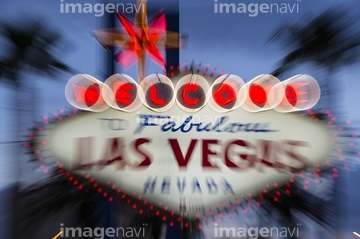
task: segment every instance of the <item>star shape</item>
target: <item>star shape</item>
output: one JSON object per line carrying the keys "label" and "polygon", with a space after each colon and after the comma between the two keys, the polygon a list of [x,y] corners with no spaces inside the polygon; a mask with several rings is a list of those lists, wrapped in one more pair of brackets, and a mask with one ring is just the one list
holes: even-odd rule
{"label": "star shape", "polygon": [[127,69],[136,63],[138,63],[138,77],[140,81],[145,77],[145,71],[148,57],[156,63],[163,69],[165,69],[165,59],[162,52],[165,48],[180,48],[180,44],[184,43],[187,38],[179,37],[181,34],[174,32],[166,31],[166,19],[162,9],[160,11],[150,18],[151,22],[148,21],[147,16],[146,0],[138,0],[138,6],[140,11],[135,14],[135,23],[133,23],[122,14],[117,15],[119,21],[122,27],[122,32],[117,28],[97,30],[93,31],[94,38],[103,48],[110,51],[109,46],[114,47],[118,47],[114,55],[116,60],[122,68]]}

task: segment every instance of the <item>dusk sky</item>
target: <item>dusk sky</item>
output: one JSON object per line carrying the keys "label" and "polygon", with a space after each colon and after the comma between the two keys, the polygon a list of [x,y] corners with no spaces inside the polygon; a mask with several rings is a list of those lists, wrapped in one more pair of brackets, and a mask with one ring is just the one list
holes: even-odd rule
{"label": "dusk sky", "polygon": [[[301,1],[288,0],[282,1],[278,0],[271,3],[287,4],[287,13],[263,13],[259,12],[257,16],[249,16],[251,12],[245,13],[214,13],[216,7],[214,0],[205,0],[191,1],[180,1],[180,32],[188,36],[187,48],[182,50],[180,56],[180,63],[189,62],[202,63],[202,65],[210,64],[211,68],[215,67],[221,72],[237,74],[247,82],[259,74],[271,73],[276,68],[278,63],[287,52],[278,42],[268,44],[271,34],[284,23],[292,23],[305,22],[331,7],[338,6],[345,6],[352,10],[348,15],[353,15],[359,12],[360,4],[355,0],[347,0],[345,4],[339,0],[325,1],[321,0],[311,1],[305,0]],[[40,17],[50,23],[52,27],[62,33],[64,40],[63,49],[57,56],[78,72],[89,74],[98,78],[103,64],[101,60],[102,51],[98,44],[91,38],[91,31],[102,27],[105,21],[104,17],[96,17],[94,13],[60,13],[61,4],[70,3],[88,3],[84,1],[66,1],[54,0],[48,1],[42,0],[30,1],[17,0],[9,2],[1,1],[0,6],[2,19],[13,21],[19,24],[28,17]],[[359,100],[356,90],[360,88],[360,82],[356,79],[359,73],[359,68],[355,66],[341,68],[336,76],[342,83],[342,102],[344,110],[353,121],[358,121],[360,117],[353,109],[353,104]],[[55,84],[51,81],[38,81],[34,84],[46,90],[40,93],[43,113],[50,113],[54,109],[68,106],[63,93],[64,86],[71,75],[61,75]],[[301,73],[310,74],[322,84],[327,73],[310,64],[304,64],[293,70],[291,76]],[[126,71],[118,70],[136,78],[136,68],[135,66]],[[148,74],[161,71],[150,62],[149,65]],[[169,1],[149,1],[148,5],[155,8],[158,3],[162,4]],[[218,1],[218,3],[234,3],[239,1]],[[124,4],[135,3],[135,1],[119,1]],[[254,3],[270,3],[266,1],[254,1]],[[115,0],[108,3],[117,3]],[[51,94],[52,100],[48,99]]]}

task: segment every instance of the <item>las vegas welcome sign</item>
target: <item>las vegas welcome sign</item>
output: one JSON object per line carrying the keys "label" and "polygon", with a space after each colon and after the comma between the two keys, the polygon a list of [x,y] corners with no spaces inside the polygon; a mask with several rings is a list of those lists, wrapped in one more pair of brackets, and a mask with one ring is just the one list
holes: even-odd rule
{"label": "las vegas welcome sign", "polygon": [[202,75],[190,74],[171,80],[164,75],[155,74],[147,76],[139,85],[128,75],[116,74],[101,82],[88,75],[77,75],[70,79],[66,87],[66,96],[70,104],[87,112],[62,121],[53,127],[48,146],[53,157],[63,163],[66,169],[76,173],[84,172],[99,182],[110,182],[125,192],[156,204],[160,203],[176,213],[194,215],[220,203],[234,202],[242,194],[256,194],[263,191],[265,185],[275,182],[279,184],[285,183],[295,174],[322,163],[330,151],[330,134],[326,126],[297,111],[308,109],[315,105],[320,96],[320,90],[315,80],[308,75],[298,75],[282,82],[270,75],[261,75],[246,83],[237,75],[222,75],[210,85]]}

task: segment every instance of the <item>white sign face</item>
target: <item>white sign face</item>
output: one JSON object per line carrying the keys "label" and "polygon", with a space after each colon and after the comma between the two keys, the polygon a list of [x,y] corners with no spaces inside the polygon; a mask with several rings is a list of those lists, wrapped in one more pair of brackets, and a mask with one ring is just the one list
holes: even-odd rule
{"label": "white sign face", "polygon": [[322,163],[330,151],[330,134],[325,126],[306,116],[291,113],[283,114],[272,110],[255,113],[249,113],[240,108],[226,113],[217,113],[207,105],[196,113],[185,113],[175,104],[171,109],[163,113],[154,112],[142,105],[138,112],[126,113],[112,109],[99,113],[85,113],[57,124],[52,131],[49,143],[51,153],[55,158],[63,163],[66,169],[78,173],[84,171],[97,181],[105,183],[109,181],[128,194],[139,196],[155,204],[161,203],[177,213],[193,215],[219,203],[233,201],[241,195],[250,193],[254,195],[262,191],[266,184],[278,183],[279,185],[288,181],[291,175]]}

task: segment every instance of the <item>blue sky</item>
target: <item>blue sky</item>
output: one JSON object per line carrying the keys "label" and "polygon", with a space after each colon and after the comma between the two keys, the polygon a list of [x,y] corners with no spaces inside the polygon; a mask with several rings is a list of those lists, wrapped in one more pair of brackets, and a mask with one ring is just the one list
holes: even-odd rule
{"label": "blue sky", "polygon": [[[311,1],[307,0],[298,1],[292,0],[281,0],[271,1],[271,3],[286,3],[291,7],[297,4],[298,12],[285,14],[275,13],[260,13],[255,17],[250,17],[249,14],[233,13],[226,14],[214,13],[214,0],[199,0],[195,1],[180,0],[180,32],[189,35],[187,48],[181,51],[180,62],[189,61],[202,62],[225,72],[237,74],[247,82],[257,75],[271,72],[276,68],[277,64],[286,53],[278,43],[267,44],[271,33],[283,23],[296,23],[300,21],[305,21],[311,16],[315,16],[333,6],[347,5],[356,12],[360,7],[357,0],[349,0],[345,1],[335,0],[328,1],[322,0]],[[58,54],[59,58],[71,66],[80,73],[85,73],[98,77],[102,66],[101,57],[101,49],[90,36],[92,30],[101,28],[105,20],[104,17],[97,17],[93,14],[78,13],[70,14],[60,13],[60,0],[33,0],[29,1],[21,0],[1,1],[0,6],[2,19],[15,19],[19,23],[28,16],[39,16],[50,22],[52,27],[60,31],[64,36],[66,48]],[[345,111],[353,121],[358,121],[360,117],[357,113],[351,110],[359,100],[356,90],[360,88],[360,82],[355,80],[359,73],[359,67],[347,67],[336,73],[343,83],[345,89],[342,95],[342,99]],[[62,90],[70,75],[62,75],[58,84],[39,81],[38,85],[49,93],[42,93],[42,103],[51,95],[52,100],[47,100],[41,107],[47,113],[53,109],[60,108],[68,105],[66,101]],[[312,66],[308,67],[300,67],[292,74],[305,73],[312,75],[321,82],[325,72]],[[67,0],[63,3],[96,3],[95,1],[73,0]],[[156,6],[158,2],[162,4],[169,1],[161,0],[153,1],[149,0],[149,4]],[[135,66],[125,72],[135,78]],[[243,3],[270,3],[269,1],[254,1],[244,0]],[[240,1],[222,0],[217,3],[237,3]],[[149,74],[160,69],[149,67],[148,72]],[[135,3],[134,0],[123,0],[119,3]],[[108,1],[114,4],[118,1]]]}

